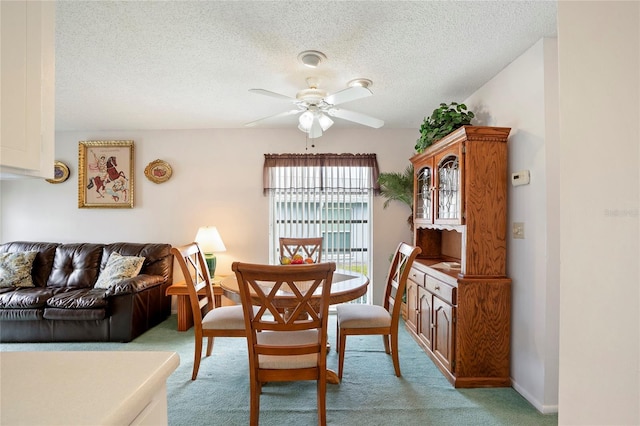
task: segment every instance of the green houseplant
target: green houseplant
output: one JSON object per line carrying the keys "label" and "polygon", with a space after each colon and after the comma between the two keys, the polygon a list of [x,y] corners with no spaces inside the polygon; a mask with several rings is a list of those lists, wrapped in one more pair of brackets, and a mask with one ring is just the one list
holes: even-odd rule
{"label": "green houseplant", "polygon": [[422,152],[434,142],[440,139],[453,131],[464,125],[469,125],[474,117],[474,113],[467,110],[466,104],[459,104],[455,102],[451,102],[448,106],[446,103],[441,103],[440,106],[433,111],[431,116],[425,118],[420,128],[420,138],[416,141],[415,149],[418,153]]}
{"label": "green houseplant", "polygon": [[411,214],[407,219],[410,229],[413,230],[413,165],[410,164],[402,173],[396,172],[380,173],[378,179],[380,186],[380,194],[387,199],[383,204],[383,208],[387,208],[391,201],[397,201],[407,205],[411,209]]}
{"label": "green houseplant", "polygon": [[[413,166],[411,163],[402,173],[396,172],[380,173],[378,179],[380,186],[380,194],[386,198],[382,208],[387,208],[391,201],[397,201],[407,205],[410,209],[411,213],[407,219],[407,223],[413,233],[413,195],[414,171]],[[401,310],[403,318],[406,318],[406,288],[402,298],[402,306]],[[389,259],[390,263],[394,255],[390,255]]]}

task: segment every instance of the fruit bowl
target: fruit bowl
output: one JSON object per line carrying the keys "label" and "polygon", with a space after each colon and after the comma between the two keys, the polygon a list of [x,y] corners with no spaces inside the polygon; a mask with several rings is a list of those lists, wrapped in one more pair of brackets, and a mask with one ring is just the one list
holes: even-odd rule
{"label": "fruit bowl", "polygon": [[299,255],[295,255],[291,258],[290,258],[286,256],[282,256],[280,259],[280,264],[283,265],[292,265],[311,264],[315,263],[312,258],[304,258],[303,256]]}

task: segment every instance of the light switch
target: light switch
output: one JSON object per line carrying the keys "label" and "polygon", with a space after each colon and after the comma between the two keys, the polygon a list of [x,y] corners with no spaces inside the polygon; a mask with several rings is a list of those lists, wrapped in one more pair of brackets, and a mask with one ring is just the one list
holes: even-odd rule
{"label": "light switch", "polygon": [[522,222],[513,222],[512,229],[512,234],[514,239],[524,239],[524,223]]}

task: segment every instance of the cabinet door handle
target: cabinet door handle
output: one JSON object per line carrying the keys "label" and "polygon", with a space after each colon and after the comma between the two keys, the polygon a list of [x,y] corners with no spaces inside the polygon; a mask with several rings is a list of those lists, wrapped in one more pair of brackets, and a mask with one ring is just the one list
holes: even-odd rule
{"label": "cabinet door handle", "polygon": [[438,285],[436,285],[435,288],[436,291],[439,291],[440,290],[440,286]]}

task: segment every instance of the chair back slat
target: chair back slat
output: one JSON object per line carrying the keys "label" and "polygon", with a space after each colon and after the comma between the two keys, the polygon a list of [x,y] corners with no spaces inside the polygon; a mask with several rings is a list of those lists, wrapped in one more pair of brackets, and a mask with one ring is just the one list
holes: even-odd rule
{"label": "chair back slat", "polygon": [[318,344],[305,345],[287,346],[279,346],[277,347],[257,344],[256,347],[256,352],[261,355],[265,355],[280,356],[284,353],[288,356],[296,356],[309,354],[316,353],[320,352],[320,345]]}
{"label": "chair back slat", "polygon": [[316,263],[320,263],[322,260],[322,248],[323,238],[321,237],[302,238],[280,237],[279,240],[280,254],[281,260],[283,256],[285,256],[291,259],[297,254],[301,255],[304,259],[311,258]]}

